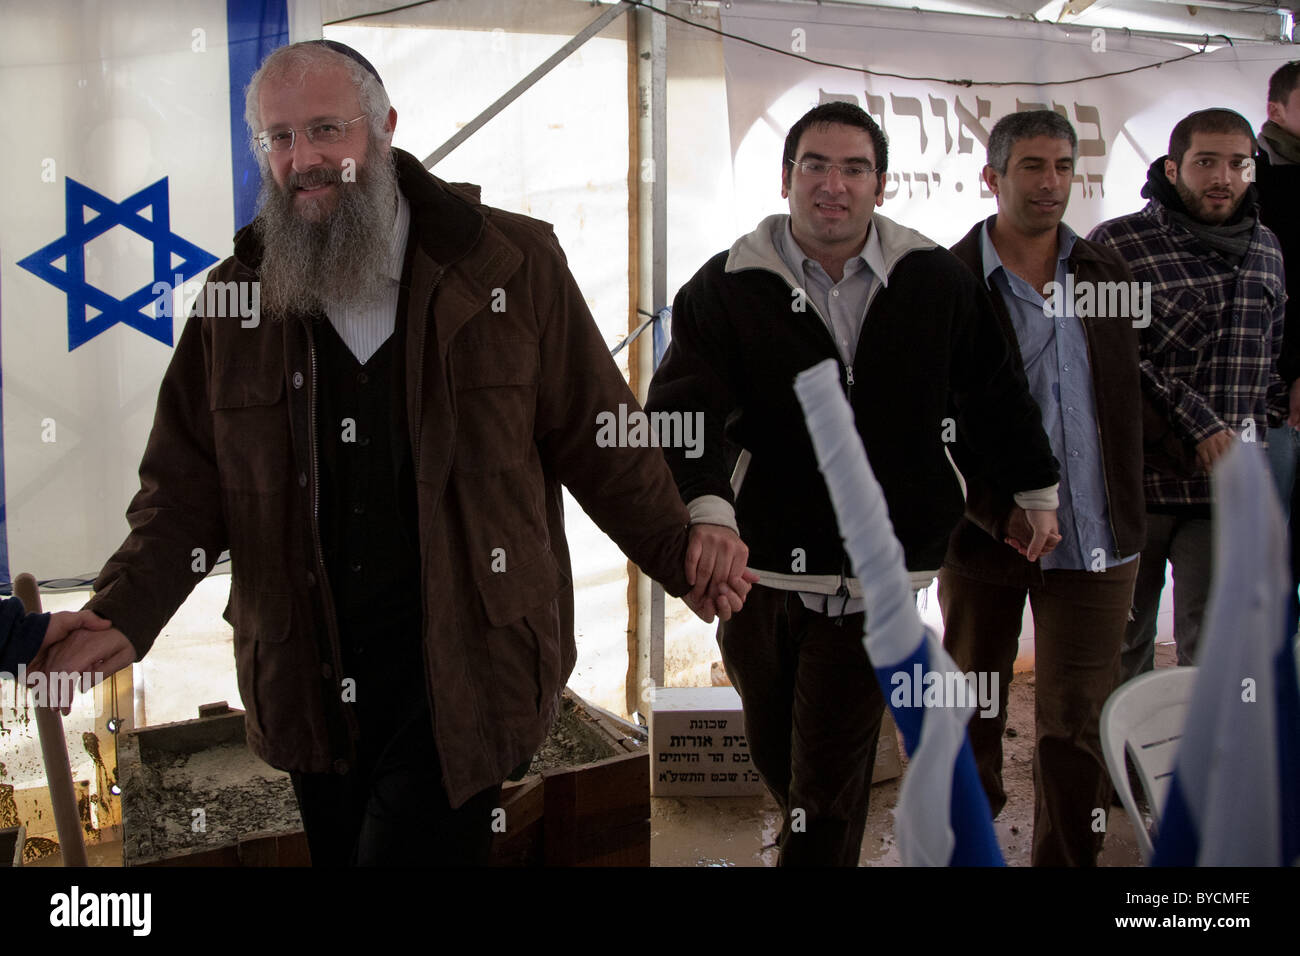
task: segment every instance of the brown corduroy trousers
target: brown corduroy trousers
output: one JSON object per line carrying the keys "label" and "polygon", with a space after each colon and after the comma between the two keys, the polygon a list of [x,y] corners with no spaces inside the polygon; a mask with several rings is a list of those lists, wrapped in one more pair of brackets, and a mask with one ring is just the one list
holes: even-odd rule
{"label": "brown corduroy trousers", "polygon": [[1012,668],[1017,652],[1025,599],[1029,598],[1034,619],[1035,701],[1035,741],[1034,758],[1035,802],[1032,862],[1035,866],[1094,866],[1104,838],[1105,818],[1110,806],[1111,784],[1100,745],[1099,720],[1104,703],[1117,684],[1121,646],[1132,603],[1138,560],[1103,571],[1050,570],[1043,573],[1043,584],[1012,588],[977,580],[944,567],[939,574],[939,599],[945,625],[944,646],[961,670],[999,674],[999,709],[996,716],[973,716],[968,729],[980,776],[995,817],[1007,802],[1002,783],[1002,743]]}

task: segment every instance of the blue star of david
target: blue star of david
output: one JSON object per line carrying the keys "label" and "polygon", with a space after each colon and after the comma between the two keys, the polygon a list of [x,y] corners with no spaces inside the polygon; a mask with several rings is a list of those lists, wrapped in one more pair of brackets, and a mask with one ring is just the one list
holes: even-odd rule
{"label": "blue star of david", "polygon": [[[73,350],[121,322],[170,347],[173,343],[173,323],[171,314],[151,315],[143,311],[161,298],[153,290],[156,283],[166,283],[169,296],[179,274],[181,282],[190,279],[217,261],[216,257],[171,232],[169,214],[168,179],[164,177],[118,204],[70,178],[66,179],[66,234],[18,262],[20,266],[67,293],[68,351]],[[120,224],[152,243],[153,282],[120,299],[85,282],[85,244]],[[65,269],[58,269],[53,263],[64,257]],[[85,209],[97,213],[87,222]],[[151,219],[141,214],[152,208]],[[89,310],[93,308],[100,314],[90,317]],[[173,267],[172,256],[181,260]]]}

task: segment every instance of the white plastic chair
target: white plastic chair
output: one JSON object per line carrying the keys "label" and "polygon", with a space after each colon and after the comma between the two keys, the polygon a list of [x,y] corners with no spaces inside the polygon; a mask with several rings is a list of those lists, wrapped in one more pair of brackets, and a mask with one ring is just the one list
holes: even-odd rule
{"label": "white plastic chair", "polygon": [[[1144,864],[1149,864],[1153,854],[1153,838],[1171,783],[1188,705],[1198,669],[1190,666],[1166,668],[1134,678],[1117,688],[1107,700],[1100,718],[1100,735],[1103,752],[1112,780],[1123,806],[1133,823]],[[1144,791],[1152,819],[1152,833],[1148,833],[1130,786],[1124,754],[1131,758]]]}

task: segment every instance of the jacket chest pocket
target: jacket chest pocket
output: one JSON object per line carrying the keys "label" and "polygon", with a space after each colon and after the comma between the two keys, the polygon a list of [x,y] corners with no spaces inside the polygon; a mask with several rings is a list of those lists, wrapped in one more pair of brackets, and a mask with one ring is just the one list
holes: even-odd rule
{"label": "jacket chest pocket", "polygon": [[451,356],[451,381],[457,417],[456,438],[453,468],[462,474],[489,474],[519,467],[527,461],[532,443],[539,377],[539,365],[536,341],[521,338],[455,344]]}
{"label": "jacket chest pocket", "polygon": [[1214,329],[1206,316],[1207,297],[1197,289],[1188,286],[1153,292],[1151,298],[1151,316],[1160,318],[1142,331],[1144,350],[1154,358],[1154,353],[1173,351],[1179,365],[1195,365],[1200,354],[1210,345]]}
{"label": "jacket chest pocket", "polygon": [[231,367],[213,375],[210,400],[217,464],[223,490],[239,494],[276,494],[284,492],[292,479],[290,423],[282,369]]}

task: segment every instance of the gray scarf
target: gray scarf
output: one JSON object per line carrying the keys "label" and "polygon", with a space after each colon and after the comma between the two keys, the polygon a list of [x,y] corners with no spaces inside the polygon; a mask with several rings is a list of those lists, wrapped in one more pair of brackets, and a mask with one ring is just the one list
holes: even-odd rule
{"label": "gray scarf", "polygon": [[1218,252],[1234,265],[1240,265],[1250,246],[1257,220],[1253,214],[1230,225],[1210,225],[1199,221],[1184,213],[1168,208],[1169,217],[1175,222],[1190,232],[1205,245]]}
{"label": "gray scarf", "polygon": [[1272,159],[1279,164],[1300,164],[1300,139],[1284,128],[1270,120],[1265,122],[1261,128],[1258,138],[1265,143]]}

